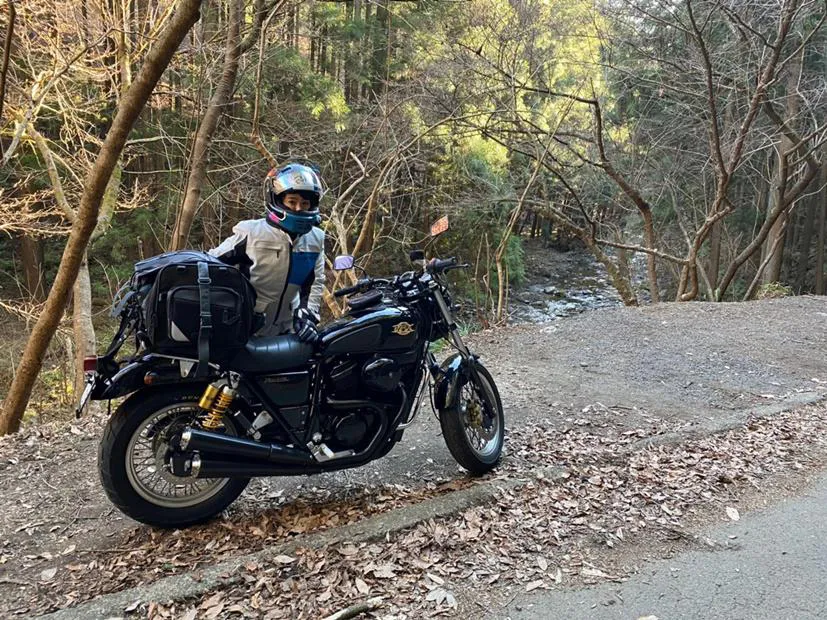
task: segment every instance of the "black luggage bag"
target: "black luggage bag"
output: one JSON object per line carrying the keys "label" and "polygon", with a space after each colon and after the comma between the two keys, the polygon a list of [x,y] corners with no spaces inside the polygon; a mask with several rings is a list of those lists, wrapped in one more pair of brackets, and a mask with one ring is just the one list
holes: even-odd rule
{"label": "black luggage bag", "polygon": [[167,253],[136,263],[132,283],[133,288],[145,296],[143,301],[145,332],[151,350],[156,353],[199,359],[197,374],[206,374],[207,362],[224,363],[233,357],[246,343],[254,328],[255,291],[247,279],[235,268],[206,253],[187,250]]}

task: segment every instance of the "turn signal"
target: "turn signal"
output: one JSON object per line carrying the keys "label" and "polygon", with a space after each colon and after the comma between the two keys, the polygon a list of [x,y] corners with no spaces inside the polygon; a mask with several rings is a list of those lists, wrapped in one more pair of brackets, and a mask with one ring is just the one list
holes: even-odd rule
{"label": "turn signal", "polygon": [[83,368],[84,372],[97,372],[97,366],[98,360],[97,356],[90,356],[84,358],[83,363]]}

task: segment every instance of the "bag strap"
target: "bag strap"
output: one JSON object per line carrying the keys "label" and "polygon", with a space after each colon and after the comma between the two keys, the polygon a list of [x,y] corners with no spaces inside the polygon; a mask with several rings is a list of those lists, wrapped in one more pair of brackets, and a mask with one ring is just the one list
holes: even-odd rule
{"label": "bag strap", "polygon": [[198,274],[199,297],[200,313],[200,323],[198,339],[198,364],[195,374],[197,378],[204,377],[208,374],[209,354],[209,347],[212,325],[210,306],[210,286],[211,282],[209,272],[209,263],[202,261],[197,262]]}
{"label": "bag strap", "polygon": [[108,348],[102,357],[111,358],[116,354],[128,337],[135,325],[135,317],[132,307],[125,308],[135,294],[129,291],[119,305],[119,314],[121,317],[120,325]]}

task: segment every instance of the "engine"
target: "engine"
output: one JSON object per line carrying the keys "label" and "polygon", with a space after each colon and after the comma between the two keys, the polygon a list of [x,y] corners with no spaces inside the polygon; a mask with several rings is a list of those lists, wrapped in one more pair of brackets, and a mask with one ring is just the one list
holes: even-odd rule
{"label": "engine", "polygon": [[397,360],[376,354],[371,356],[342,356],[332,362],[328,376],[327,393],[331,395],[336,399],[375,399],[383,401],[390,395],[397,392],[403,375],[404,368]]}
{"label": "engine", "polygon": [[325,442],[335,451],[352,449],[358,451],[365,449],[380,428],[383,418],[389,423],[390,419],[402,404],[404,367],[396,360],[379,354],[371,355],[345,355],[330,361],[326,375],[326,402],[322,409],[322,432]]}

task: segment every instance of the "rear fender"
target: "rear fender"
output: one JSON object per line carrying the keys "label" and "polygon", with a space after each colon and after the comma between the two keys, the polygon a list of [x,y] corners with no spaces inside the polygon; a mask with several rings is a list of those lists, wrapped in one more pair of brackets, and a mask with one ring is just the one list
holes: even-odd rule
{"label": "rear fender", "polygon": [[440,375],[436,382],[434,396],[434,405],[438,412],[456,405],[461,387],[468,380],[469,372],[468,362],[464,359],[460,353],[454,353],[442,363],[440,370]]}
{"label": "rear fender", "polygon": [[108,400],[124,396],[145,386],[144,378],[150,368],[150,363],[143,361],[138,361],[129,364],[122,368],[111,378],[107,379],[99,375],[96,379],[96,384],[91,396],[92,400]]}

